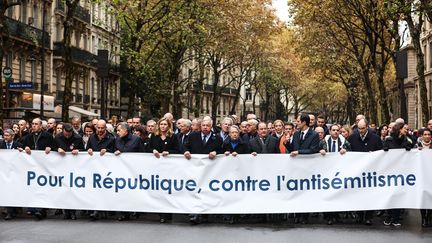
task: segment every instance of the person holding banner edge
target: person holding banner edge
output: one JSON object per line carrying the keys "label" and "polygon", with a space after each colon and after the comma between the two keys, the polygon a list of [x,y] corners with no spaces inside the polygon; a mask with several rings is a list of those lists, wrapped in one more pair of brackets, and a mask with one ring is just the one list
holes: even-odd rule
{"label": "person holding banner edge", "polygon": [[[310,126],[310,116],[306,114],[302,114],[297,117],[297,121],[296,125],[298,130],[294,133],[292,143],[290,144],[287,143],[287,150],[292,158],[300,154],[308,154],[319,153],[320,148],[319,145],[320,142],[318,133],[315,132]],[[308,223],[309,214],[307,213],[295,214],[295,224],[299,223],[306,224]]]}
{"label": "person holding banner edge", "polygon": [[[167,156],[170,154],[178,154],[178,142],[177,138],[174,134],[171,121],[165,118],[161,118],[157,123],[156,128],[154,135],[150,137],[148,148],[148,152],[152,152],[156,158],[160,158],[162,154],[163,157]],[[159,214],[160,218],[160,223],[165,223],[168,221],[172,220],[172,214],[166,213]]]}
{"label": "person holding banner edge", "polygon": [[[218,135],[212,131],[213,121],[205,118],[201,123],[201,132],[194,132],[190,134],[187,143],[185,144],[185,148],[186,152],[184,154],[185,158],[189,160],[192,154],[208,154],[209,159],[214,160],[217,154],[222,154],[222,138]],[[189,215],[189,222],[193,225],[199,224],[203,221],[207,221],[208,217],[195,214],[191,214],[193,215]]]}
{"label": "person holding banner edge", "polygon": [[[396,123],[392,128],[391,135],[386,138],[383,143],[383,147],[384,151],[388,151],[391,149],[404,149],[410,151],[414,146],[413,142],[407,135],[407,125],[403,123]],[[400,219],[401,209],[388,209],[387,212],[387,218],[383,221],[384,225],[388,226],[392,225],[393,226],[401,226]]]}

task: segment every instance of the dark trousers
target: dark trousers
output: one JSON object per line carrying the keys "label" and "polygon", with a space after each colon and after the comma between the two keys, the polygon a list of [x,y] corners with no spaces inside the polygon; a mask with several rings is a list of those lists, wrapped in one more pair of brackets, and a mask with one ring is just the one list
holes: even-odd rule
{"label": "dark trousers", "polygon": [[399,222],[401,213],[401,209],[389,209],[391,210],[387,210],[387,215],[388,213],[387,219],[391,220],[391,222]]}
{"label": "dark trousers", "polygon": [[373,216],[374,211],[358,211],[357,213],[359,217],[360,222],[361,221],[370,220],[374,217]]}

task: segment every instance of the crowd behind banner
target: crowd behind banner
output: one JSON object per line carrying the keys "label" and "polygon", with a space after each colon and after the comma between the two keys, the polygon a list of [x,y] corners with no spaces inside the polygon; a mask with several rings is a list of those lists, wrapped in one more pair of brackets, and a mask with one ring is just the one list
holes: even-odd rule
{"label": "crowd behind banner", "polygon": [[[425,128],[413,130],[400,118],[389,124],[384,124],[378,127],[369,124],[363,115],[357,115],[355,124],[351,125],[332,124],[327,126],[324,116],[300,114],[294,123],[278,120],[267,123],[259,121],[254,114],[248,114],[246,121],[239,121],[235,115],[224,118],[220,124],[213,124],[211,117],[190,120],[182,118],[174,120],[172,114],[167,113],[160,119],[149,120],[144,124],[137,117],[118,122],[114,119],[109,121],[94,119],[84,123],[77,117],[73,117],[70,123],[58,123],[53,117],[45,121],[35,117],[29,124],[23,119],[3,131],[3,139],[0,143],[0,149],[15,149],[30,155],[32,150],[42,150],[46,153],[55,152],[62,154],[69,152],[78,156],[78,152],[85,151],[91,155],[97,154],[101,156],[108,152],[117,155],[122,153],[135,152],[151,153],[157,158],[174,154],[183,154],[186,159],[190,159],[192,154],[208,154],[209,159],[213,159],[219,154],[234,156],[241,154],[274,154],[281,153],[293,156],[318,153],[324,156],[328,153],[365,152],[394,149],[431,149],[431,141],[432,119]],[[323,213],[323,221],[329,225],[353,220],[371,226],[373,217],[383,218],[383,224],[387,226],[401,226],[401,214],[404,209],[391,209],[380,211],[341,212]],[[102,217],[113,216],[122,221],[137,217],[140,213],[120,212],[112,213],[97,211],[86,211],[80,215],[96,220]],[[24,212],[40,220],[47,217],[48,210],[44,208],[27,208]],[[432,225],[431,209],[420,209],[422,227],[428,227]],[[318,214],[298,213],[293,215],[294,223],[307,224],[310,217],[316,217]],[[8,207],[3,210],[5,220],[14,219],[22,209],[18,208]],[[54,215],[63,214],[65,219],[77,219],[76,210],[55,209]],[[198,224],[208,221],[208,215],[195,215],[188,215],[190,224]],[[231,224],[243,219],[246,215],[223,215],[223,220]],[[161,224],[168,222],[172,219],[172,214],[159,214]],[[275,218],[287,219],[289,214],[265,216],[266,219]]]}

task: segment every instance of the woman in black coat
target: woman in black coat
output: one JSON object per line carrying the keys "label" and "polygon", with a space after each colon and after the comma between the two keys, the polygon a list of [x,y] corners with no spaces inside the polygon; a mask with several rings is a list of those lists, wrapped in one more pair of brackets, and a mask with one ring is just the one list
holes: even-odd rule
{"label": "woman in black coat", "polygon": [[[160,158],[160,156],[167,156],[170,154],[178,154],[178,141],[174,135],[173,131],[172,124],[168,119],[162,118],[157,123],[154,135],[151,136],[149,141],[148,146],[147,152],[152,152],[156,158]],[[165,223],[172,219],[172,214],[163,213],[159,214],[160,218],[160,223]]]}
{"label": "woman in black coat", "polygon": [[[230,155],[235,156],[238,154],[250,154],[251,152],[248,143],[244,142],[240,137],[240,130],[238,126],[234,125],[232,125],[229,130],[229,136],[224,142],[222,145],[222,149],[223,149],[225,155],[228,156]],[[223,215],[223,220],[228,223],[231,224],[235,223],[237,220],[237,216],[235,215]]]}
{"label": "woman in black coat", "polygon": [[248,154],[250,153],[250,149],[248,143],[244,142],[240,137],[240,130],[238,126],[234,125],[230,127],[229,132],[229,136],[224,142],[222,145],[222,149],[225,155],[227,156],[231,154],[232,156],[236,156],[238,154]]}
{"label": "woman in black coat", "polygon": [[[431,136],[432,138],[432,132],[430,129],[426,128],[421,131],[421,139],[418,139],[417,144],[418,149],[421,150],[425,150],[432,149],[432,141]],[[428,227],[432,226],[432,209],[422,209],[420,210],[421,216],[421,221],[422,227]]]}
{"label": "woman in black coat", "polygon": [[[384,151],[388,151],[390,149],[405,149],[408,151],[415,146],[414,145],[413,141],[407,136],[408,128],[404,123],[396,123],[392,128],[390,136],[386,137],[383,143],[383,147]],[[390,225],[397,226],[401,226],[400,219],[401,209],[389,209],[387,215],[387,217],[384,222],[384,225],[388,226]]]}

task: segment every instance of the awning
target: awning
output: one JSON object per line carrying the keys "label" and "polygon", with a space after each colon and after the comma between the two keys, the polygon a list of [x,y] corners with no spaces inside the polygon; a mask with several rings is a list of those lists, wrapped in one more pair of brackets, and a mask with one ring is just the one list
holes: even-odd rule
{"label": "awning", "polygon": [[99,117],[100,115],[96,113],[88,111],[89,110],[85,110],[81,108],[74,106],[69,106],[69,110],[72,111],[73,111],[80,114],[92,117]]}

